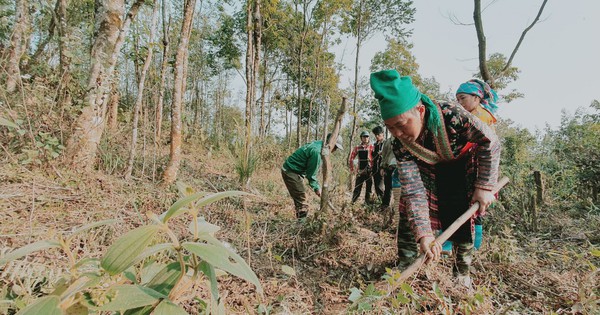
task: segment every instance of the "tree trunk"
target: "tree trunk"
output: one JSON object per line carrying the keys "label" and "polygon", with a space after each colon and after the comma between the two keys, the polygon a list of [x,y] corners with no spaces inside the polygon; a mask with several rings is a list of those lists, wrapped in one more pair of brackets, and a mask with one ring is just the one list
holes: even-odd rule
{"label": "tree trunk", "polygon": [[268,58],[268,54],[266,48],[263,57],[263,73],[261,90],[261,98],[260,115],[260,119],[259,136],[262,140],[266,135],[265,116],[265,105],[267,94],[267,82],[268,64],[267,62]]}
{"label": "tree trunk", "polygon": [[184,13],[180,39],[176,55],[175,64],[173,95],[171,114],[171,138],[169,162],[163,176],[163,181],[166,186],[174,182],[177,176],[181,157],[181,145],[182,135],[181,128],[182,124],[181,119],[181,112],[183,95],[185,88],[185,67],[186,63],[188,46],[196,0],[186,0],[184,7]]}
{"label": "tree trunk", "polygon": [[474,11],[473,15],[478,41],[478,53],[480,73],[483,80],[489,84],[494,89],[494,79],[491,74],[488,68],[487,64],[486,41],[485,33],[484,33],[482,20],[481,17],[481,0],[474,0]]}
{"label": "tree trunk", "polygon": [[254,40],[252,28],[253,28],[253,0],[248,0],[246,9],[247,17],[246,25],[247,39],[246,62],[246,80],[247,88],[246,86],[245,131],[245,138],[244,157],[241,158],[248,158],[251,146],[251,133],[252,111],[254,88],[253,71],[254,55],[255,51],[254,46]]}
{"label": "tree trunk", "polygon": [[71,80],[70,66],[71,62],[71,58],[68,51],[69,43],[69,38],[67,26],[67,0],[57,0],[56,14],[58,34],[59,60],[60,72],[61,77],[57,94],[56,101],[60,109],[71,105],[71,96],[69,91],[69,87]]}
{"label": "tree trunk", "polygon": [[164,101],[166,81],[168,64],[168,57],[170,50],[169,35],[170,17],[168,24],[166,18],[166,12],[167,8],[166,3],[167,0],[162,0],[162,15],[163,37],[163,51],[160,78],[161,76],[159,91],[159,97],[158,102],[156,107],[155,128],[155,147],[160,143],[162,124],[163,108]]}
{"label": "tree trunk", "polygon": [[302,68],[304,48],[304,42],[306,38],[307,34],[307,21],[306,17],[308,8],[308,1],[304,0],[303,3],[303,21],[301,33],[301,37],[298,54],[297,75],[297,99],[298,115],[297,127],[296,146],[298,149],[301,145],[302,134],[301,130],[302,112]]}
{"label": "tree trunk", "polygon": [[[260,0],[249,1],[247,4],[247,20],[246,24],[247,30],[246,74],[247,89],[246,94],[246,113],[245,128],[246,138],[243,158],[246,166],[249,166],[251,157],[252,143],[252,135],[253,107],[255,102],[256,82],[258,70],[260,62],[261,29]],[[247,178],[248,182],[249,184],[249,178]]]}
{"label": "tree trunk", "polygon": [[91,66],[85,99],[86,104],[75,124],[75,129],[67,143],[66,156],[72,165],[84,170],[89,170],[93,167],[98,145],[104,129],[106,112],[105,101],[110,85],[111,62],[123,20],[123,0],[105,0],[97,3],[96,25],[99,25],[91,52]]}
{"label": "tree trunk", "polygon": [[[362,17],[363,1],[361,0],[359,6],[359,13],[357,29],[356,57],[355,60],[354,86],[353,103],[352,111],[353,119],[349,145],[352,146],[353,144],[356,131],[357,127],[357,109],[358,87],[359,59],[360,48],[361,48],[363,38],[362,37]],[[350,156],[352,150],[350,148],[348,154],[346,161]],[[353,180],[352,176],[350,176],[350,186],[352,186]]]}
{"label": "tree trunk", "polygon": [[113,81],[111,90],[112,90],[110,97],[108,108],[107,128],[110,132],[114,132],[117,128],[118,110],[120,99],[120,93],[117,86],[116,82]]}
{"label": "tree trunk", "polygon": [[135,158],[138,134],[138,130],[139,118],[142,106],[146,77],[147,73],[152,61],[153,53],[153,45],[155,34],[155,30],[157,21],[158,5],[155,5],[153,9],[150,28],[150,34],[147,45],[148,51],[146,58],[145,58],[143,67],[141,71],[138,86],[138,92],[133,112],[133,123],[130,153],[128,164],[125,174],[125,179],[130,179],[133,170],[133,166]]}
{"label": "tree trunk", "polygon": [[7,77],[6,82],[6,92],[11,93],[17,89],[17,85],[21,83],[20,76],[20,61],[22,56],[25,52],[25,40],[28,23],[28,4],[27,0],[16,0],[15,5],[15,21],[8,51],[8,58],[6,66]]}
{"label": "tree trunk", "polygon": [[56,2],[54,11],[52,11],[52,16],[48,28],[48,34],[46,38],[38,44],[34,53],[31,57],[29,62],[28,62],[26,67],[27,71],[34,65],[39,64],[39,59],[48,44],[52,39],[54,35],[56,29],[57,15],[59,8],[61,0],[57,0]]}
{"label": "tree trunk", "polygon": [[104,131],[110,88],[116,62],[130,25],[145,0],[137,0],[129,10],[124,22],[122,18],[124,5],[123,0],[102,0],[97,7],[97,23],[99,27],[92,51],[92,65],[88,82],[86,101],[87,105],[83,110],[76,123],[76,129],[67,143],[67,157],[72,165],[76,165],[86,170],[93,168],[98,145]]}
{"label": "tree trunk", "polygon": [[[320,63],[321,61],[321,51],[323,47],[325,40],[327,29],[327,21],[325,21],[323,25],[323,32],[321,35],[321,40],[317,48],[316,57],[316,61],[313,76],[313,80],[312,94],[309,103],[308,120],[307,127],[307,131],[305,139],[305,143],[309,142],[310,132],[310,126],[312,121],[313,105],[319,93],[321,69]],[[315,125],[315,135],[318,135],[319,127],[318,121],[319,117],[319,112],[317,109],[316,114],[317,115]],[[317,138],[317,136],[314,137]]]}
{"label": "tree trunk", "polygon": [[[324,135],[323,139],[324,143],[324,149],[322,152],[323,168],[323,182],[321,196],[320,211],[319,215],[327,213],[327,207],[329,203],[329,183],[330,171],[332,170],[330,157],[330,153],[333,149],[336,143],[344,115],[347,109],[346,99],[344,96],[336,118],[334,126],[329,142],[326,142],[327,127],[324,128]],[[329,98],[327,98],[326,105],[326,112],[328,112],[329,105]],[[325,126],[327,126],[327,115],[324,117],[325,121]]]}

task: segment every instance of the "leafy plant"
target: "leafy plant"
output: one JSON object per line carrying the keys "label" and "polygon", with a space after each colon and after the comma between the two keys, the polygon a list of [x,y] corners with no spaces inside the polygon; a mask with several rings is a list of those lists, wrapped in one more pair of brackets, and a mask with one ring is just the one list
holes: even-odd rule
{"label": "leafy plant", "polygon": [[[56,239],[42,240],[12,251],[0,259],[0,266],[37,251],[58,248],[69,258],[69,267],[67,272],[54,287],[52,292],[35,300],[26,307],[20,310],[19,314],[86,314],[90,312],[122,312],[129,314],[186,314],[185,310],[175,302],[175,298],[189,288],[185,283],[194,283],[208,279],[211,299],[208,303],[201,301],[212,314],[224,314],[224,305],[220,299],[217,284],[217,268],[254,284],[258,292],[262,295],[262,287],[256,275],[241,257],[215,238],[214,234],[220,228],[203,220],[199,215],[199,209],[223,198],[246,195],[247,193],[236,191],[229,191],[216,193],[196,192],[181,183],[179,187],[183,196],[161,215],[149,214],[151,223],[132,230],[118,238],[107,250],[101,259],[86,257],[76,257],[76,253],[71,249],[71,243],[77,235],[98,227],[116,223],[116,220],[106,220],[85,225],[69,233],[59,234]],[[179,238],[169,226],[170,220],[185,214],[192,216],[188,230],[190,234],[187,238]],[[159,262],[151,257],[164,252],[170,253],[168,261]],[[160,234],[167,235],[170,242],[154,244]],[[143,261],[148,262],[136,268]]]}

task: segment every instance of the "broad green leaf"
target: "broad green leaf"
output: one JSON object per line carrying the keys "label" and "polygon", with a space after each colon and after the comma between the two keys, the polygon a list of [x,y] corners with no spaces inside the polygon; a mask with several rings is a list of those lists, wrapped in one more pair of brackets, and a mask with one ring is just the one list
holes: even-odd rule
{"label": "broad green leaf", "polygon": [[155,309],[153,314],[156,315],[188,315],[188,314],[184,309],[177,305],[176,305],[169,301],[165,300],[163,300]]}
{"label": "broad green leaf", "polygon": [[143,251],[160,229],[160,227],[156,225],[149,225],[137,228],[125,234],[115,241],[109,248],[106,254],[101,261],[101,267],[105,269],[110,275],[114,275],[123,271],[133,264],[138,256]]}
{"label": "broad green leaf", "polygon": [[76,303],[67,308],[64,313],[66,314],[64,315],[88,315],[89,313],[89,308],[86,306],[80,303]]}
{"label": "broad green leaf", "polygon": [[402,304],[408,304],[410,301],[411,300],[402,294],[398,294],[396,297],[396,300]]}
{"label": "broad green leaf", "polygon": [[59,307],[60,299],[58,296],[53,295],[49,295],[36,300],[31,304],[17,313],[17,315],[38,315],[42,314],[47,315],[62,315],[63,313]]}
{"label": "broad green leaf", "polygon": [[165,224],[168,220],[181,214],[188,210],[186,207],[189,204],[207,195],[209,192],[200,192],[184,197],[175,202],[165,213],[161,214],[163,224],[164,222]]}
{"label": "broad green leaf", "polygon": [[204,197],[196,203],[196,206],[199,207],[205,206],[212,203],[225,198],[229,197],[245,195],[251,196],[252,194],[240,191],[226,191],[222,192],[211,194],[205,197]]}
{"label": "broad green leaf", "polygon": [[156,260],[152,259],[147,262],[146,261],[140,271],[141,283],[143,285],[144,285],[148,282],[166,266],[166,264],[157,263]]}
{"label": "broad green leaf", "polygon": [[153,313],[154,307],[153,305],[150,305],[146,306],[133,309],[130,309],[124,312],[123,315],[149,315]]}
{"label": "broad green leaf", "polygon": [[255,285],[258,292],[262,293],[262,287],[256,275],[242,258],[238,255],[222,245],[195,243],[186,242],[182,244],[184,248],[200,257],[202,259],[215,267],[228,272],[231,274],[241,278]]}
{"label": "broad green leaf", "polygon": [[97,258],[84,258],[76,263],[73,267],[78,268],[84,266],[92,266],[96,268],[98,268],[100,264],[100,260]]}
{"label": "broad green leaf", "polygon": [[292,276],[296,276],[296,272],[295,272],[294,268],[291,267],[286,265],[282,265],[281,267],[282,271],[288,275]]}
{"label": "broad green leaf", "polygon": [[16,129],[19,127],[16,124],[11,121],[8,120],[2,117],[0,117],[0,125],[1,125],[14,128]]}
{"label": "broad green leaf", "polygon": [[212,299],[213,303],[219,301],[219,295],[217,279],[216,274],[214,267],[205,261],[202,261],[199,266],[201,271],[207,276],[210,282],[211,294]]}
{"label": "broad green leaf", "polygon": [[348,299],[352,302],[356,302],[362,295],[363,291],[355,287],[350,288],[350,290],[351,293]]}
{"label": "broad green leaf", "polygon": [[189,227],[189,231],[193,234],[196,228],[199,233],[207,233],[213,235],[220,230],[220,227],[218,226],[205,221],[205,219],[200,217],[197,221],[197,222],[196,226],[193,221],[190,223]]}
{"label": "broad green leaf", "polygon": [[594,249],[590,251],[591,254],[596,257],[600,257],[600,249]]}
{"label": "broad green leaf", "polygon": [[170,243],[159,243],[161,244],[157,244],[150,247],[145,250],[134,259],[133,264],[135,264],[154,254],[164,250],[173,249],[174,249],[173,245]]}
{"label": "broad green leaf", "polygon": [[139,284],[137,280],[136,271],[135,267],[133,265],[129,267],[122,273],[128,280],[129,280],[134,284]]}
{"label": "broad green leaf", "polygon": [[443,293],[441,291],[437,282],[434,282],[433,285],[433,290],[435,294],[439,299],[443,300],[444,298]]}
{"label": "broad green leaf", "polygon": [[482,304],[484,301],[484,296],[480,293],[476,293],[474,296],[475,300],[480,304]]}
{"label": "broad green leaf", "polygon": [[411,286],[406,283],[402,283],[401,285],[401,289],[405,292],[409,294],[410,296],[414,296],[414,292]]}
{"label": "broad green leaf", "polygon": [[104,220],[96,222],[93,222],[75,229],[71,234],[70,238],[78,234],[99,226],[107,225],[115,223],[119,221],[120,220],[114,219],[107,219],[109,220]]}
{"label": "broad green leaf", "polygon": [[145,286],[163,295],[168,296],[171,291],[176,284],[182,273],[181,268],[179,262],[174,262],[167,265],[152,278]]}
{"label": "broad green leaf", "polygon": [[360,312],[369,311],[373,310],[373,307],[371,302],[362,302],[364,303],[359,303],[357,309]]}
{"label": "broad green leaf", "polygon": [[167,298],[166,296],[148,288],[136,285],[117,285],[110,288],[108,292],[113,294],[114,296],[111,301],[97,308],[98,310],[105,311],[119,311],[151,305],[157,302],[161,299]]}
{"label": "broad green leaf", "polygon": [[57,248],[61,247],[60,242],[53,240],[44,240],[35,242],[15,250],[9,253],[0,259],[0,265],[3,265],[13,260],[15,260],[27,255],[33,252],[51,248]]}

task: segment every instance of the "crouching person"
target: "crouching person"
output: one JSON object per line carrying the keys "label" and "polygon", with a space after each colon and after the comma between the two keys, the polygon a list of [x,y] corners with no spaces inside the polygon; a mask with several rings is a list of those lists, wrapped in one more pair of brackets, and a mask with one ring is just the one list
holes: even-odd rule
{"label": "crouching person", "polygon": [[[323,147],[323,141],[319,140],[307,144],[299,148],[291,155],[287,158],[282,167],[281,171],[283,180],[294,202],[296,217],[300,219],[306,217],[308,213],[308,205],[306,202],[306,190],[303,181],[304,177],[306,177],[310,186],[317,196],[321,197],[321,189],[317,177],[321,163],[321,151]],[[342,140],[339,136],[331,153],[339,149],[343,151]],[[327,135],[327,141],[329,141],[331,134]]]}

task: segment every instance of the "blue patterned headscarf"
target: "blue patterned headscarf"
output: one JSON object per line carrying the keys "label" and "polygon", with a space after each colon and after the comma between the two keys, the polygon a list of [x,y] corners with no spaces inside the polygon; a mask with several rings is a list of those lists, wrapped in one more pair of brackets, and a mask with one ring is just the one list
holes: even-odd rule
{"label": "blue patterned headscarf", "polygon": [[460,85],[455,94],[461,94],[461,93],[478,96],[481,100],[481,105],[493,114],[495,114],[498,108],[496,104],[498,100],[498,96],[496,92],[486,83],[478,79],[472,79]]}

